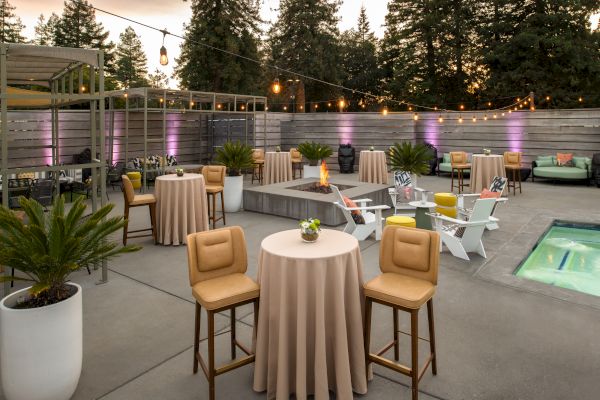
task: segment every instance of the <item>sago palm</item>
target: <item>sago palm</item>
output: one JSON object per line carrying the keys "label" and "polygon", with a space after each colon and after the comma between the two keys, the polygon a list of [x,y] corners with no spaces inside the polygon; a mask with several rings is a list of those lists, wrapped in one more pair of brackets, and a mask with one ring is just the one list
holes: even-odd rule
{"label": "sago palm", "polygon": [[401,143],[396,143],[387,151],[388,160],[388,164],[394,171],[398,170],[403,171],[420,176],[429,173],[430,167],[429,163],[434,157],[433,153],[431,149],[422,144],[417,144],[413,145],[409,140]]}

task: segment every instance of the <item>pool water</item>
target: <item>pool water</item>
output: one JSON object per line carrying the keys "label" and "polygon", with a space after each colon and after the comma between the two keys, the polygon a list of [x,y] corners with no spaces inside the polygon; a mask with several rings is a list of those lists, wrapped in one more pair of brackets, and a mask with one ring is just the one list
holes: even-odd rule
{"label": "pool water", "polygon": [[596,225],[577,224],[559,221],[555,221],[516,271],[515,275],[552,285],[594,295],[600,296],[600,226]]}

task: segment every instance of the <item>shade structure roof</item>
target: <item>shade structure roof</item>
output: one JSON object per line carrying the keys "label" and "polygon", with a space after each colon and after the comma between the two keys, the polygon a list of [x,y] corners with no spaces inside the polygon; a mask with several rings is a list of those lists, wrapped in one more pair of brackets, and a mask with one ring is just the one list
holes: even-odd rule
{"label": "shade structure roof", "polygon": [[11,87],[7,87],[7,94],[23,95],[18,98],[11,98],[7,100],[9,108],[46,108],[50,106],[51,102],[50,98],[44,98],[30,95],[46,95],[50,93],[48,92],[36,91],[19,88]]}
{"label": "shade structure roof", "polygon": [[238,94],[222,93],[197,91],[168,89],[148,88],[132,88],[124,90],[118,90],[106,92],[106,97],[123,97],[126,93],[129,98],[142,98],[147,95],[150,98],[161,98],[166,95],[166,98],[170,100],[192,100],[196,102],[210,102],[214,101],[223,102],[233,101],[242,102],[248,101],[249,102],[254,101],[258,104],[264,104],[268,98],[262,96],[258,96]]}
{"label": "shade structure roof", "polygon": [[98,69],[100,65],[99,56],[102,52],[100,50],[57,47],[16,44],[1,44],[7,55],[6,75],[8,84],[34,84],[48,86],[49,82],[74,64],[88,65]]}

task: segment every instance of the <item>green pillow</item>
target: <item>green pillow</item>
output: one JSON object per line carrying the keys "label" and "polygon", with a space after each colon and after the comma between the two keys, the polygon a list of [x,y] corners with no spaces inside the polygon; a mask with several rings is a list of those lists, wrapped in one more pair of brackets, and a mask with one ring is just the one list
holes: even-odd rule
{"label": "green pillow", "polygon": [[443,153],[443,163],[451,163],[450,154],[448,153]]}
{"label": "green pillow", "polygon": [[536,163],[538,167],[550,167],[556,165],[556,158],[553,156],[538,156],[536,160]]}
{"label": "green pillow", "polygon": [[587,166],[589,165],[590,159],[587,157],[573,157],[574,166],[581,169],[587,170]]}

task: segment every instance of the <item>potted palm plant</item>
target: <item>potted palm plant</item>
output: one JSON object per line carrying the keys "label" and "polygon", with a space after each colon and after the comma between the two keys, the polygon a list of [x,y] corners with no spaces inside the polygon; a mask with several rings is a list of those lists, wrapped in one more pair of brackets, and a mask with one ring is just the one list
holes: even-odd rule
{"label": "potted palm plant", "polygon": [[304,166],[303,175],[306,178],[314,177],[318,178],[320,175],[320,167],[318,166],[320,161],[331,156],[333,152],[330,146],[321,144],[314,142],[306,142],[298,144],[298,151],[308,160],[309,164]]}
{"label": "potted palm plant", "polygon": [[413,186],[417,188],[417,177],[430,172],[430,162],[434,157],[433,153],[430,148],[422,144],[412,144],[409,140],[401,143],[396,143],[392,146],[390,148],[387,153],[388,164],[393,171],[404,171],[410,173]]}
{"label": "potted palm plant", "polygon": [[64,196],[56,199],[50,212],[44,214],[44,208],[38,202],[21,197],[19,201],[28,221],[24,223],[16,214],[4,206],[0,207],[0,264],[20,271],[24,276],[15,277],[3,276],[0,281],[16,280],[32,282],[32,286],[15,292],[3,298],[0,304],[0,362],[2,386],[6,400],[34,399],[39,400],[68,399],[74,393],[80,376],[82,361],[82,287],[67,280],[71,273],[123,253],[139,250],[138,246],[119,246],[118,242],[108,240],[109,235],[124,227],[123,216],[107,218],[114,205],[106,205],[87,217],[83,217],[86,207],[82,197],[78,198],[67,213],[64,208]]}
{"label": "potted palm plant", "polygon": [[225,178],[224,191],[224,206],[226,212],[236,212],[240,210],[242,204],[243,192],[243,178],[242,171],[253,167],[253,150],[251,146],[238,142],[226,142],[222,148],[217,149],[216,154],[216,162],[227,167],[227,173]]}

